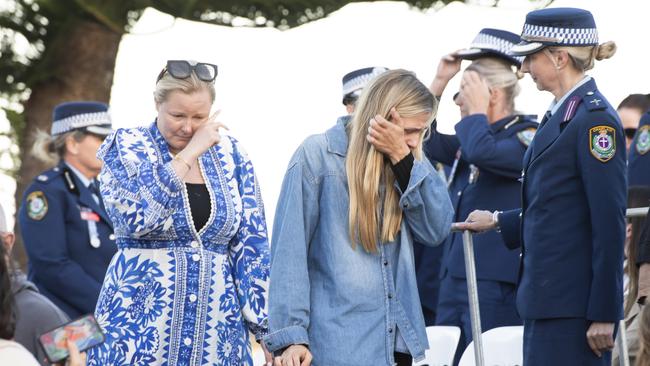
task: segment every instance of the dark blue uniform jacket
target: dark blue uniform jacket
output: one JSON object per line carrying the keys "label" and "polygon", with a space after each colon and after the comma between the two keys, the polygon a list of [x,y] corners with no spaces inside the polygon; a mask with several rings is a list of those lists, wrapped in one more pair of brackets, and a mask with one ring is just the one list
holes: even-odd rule
{"label": "dark blue uniform jacket", "polygon": [[[533,116],[516,115],[507,117],[491,125],[484,114],[475,114],[463,118],[455,127],[456,135],[446,135],[435,132],[425,144],[425,152],[429,158],[453,166],[458,153],[460,157],[454,169],[449,173],[453,175],[449,191],[455,210],[454,221],[464,221],[472,210],[478,209],[502,211],[521,207],[521,185],[519,181],[524,153],[538,125]],[[501,237],[497,232],[489,232],[474,236],[477,279],[516,283],[520,251],[506,248]],[[454,233],[444,243],[445,252],[442,265],[442,273],[447,270],[453,277],[465,278],[465,271],[462,238],[462,234]]]}
{"label": "dark blue uniform jacket", "polygon": [[[56,167],[45,172],[37,177],[27,189],[19,211],[19,223],[29,260],[29,279],[36,284],[40,291],[72,318],[95,311],[95,306],[107,267],[116,249],[111,223],[103,207],[96,203],[89,189],[81,184],[78,177],[62,162]],[[99,245],[96,249],[91,243],[91,234],[88,220],[92,220],[96,228]]]}
{"label": "dark blue uniform jacket", "polygon": [[622,128],[616,112],[597,89],[595,81],[590,80],[573,92],[550,119],[542,123],[524,158],[523,166],[522,209],[505,212],[500,215],[501,230],[506,244],[513,248],[521,246],[523,253],[517,297],[518,310],[523,319],[584,318],[594,321],[613,322],[621,319],[623,296],[623,246],[625,238],[626,180],[625,140]]}

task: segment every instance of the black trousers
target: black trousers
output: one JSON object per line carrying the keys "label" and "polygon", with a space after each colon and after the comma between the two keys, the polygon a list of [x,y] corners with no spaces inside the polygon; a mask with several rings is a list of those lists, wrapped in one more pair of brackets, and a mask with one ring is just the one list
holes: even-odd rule
{"label": "black trousers", "polygon": [[412,366],[413,360],[411,356],[412,355],[396,352],[394,354],[394,358],[397,365],[398,366]]}

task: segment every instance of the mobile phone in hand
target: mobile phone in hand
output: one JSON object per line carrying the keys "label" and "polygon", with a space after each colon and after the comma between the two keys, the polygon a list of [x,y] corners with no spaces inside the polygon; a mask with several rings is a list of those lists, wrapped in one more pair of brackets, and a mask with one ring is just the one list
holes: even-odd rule
{"label": "mobile phone in hand", "polygon": [[56,363],[66,359],[69,355],[66,341],[75,343],[80,352],[87,350],[105,341],[105,336],[102,331],[93,315],[88,314],[47,332],[43,334],[39,337],[39,341],[49,362]]}

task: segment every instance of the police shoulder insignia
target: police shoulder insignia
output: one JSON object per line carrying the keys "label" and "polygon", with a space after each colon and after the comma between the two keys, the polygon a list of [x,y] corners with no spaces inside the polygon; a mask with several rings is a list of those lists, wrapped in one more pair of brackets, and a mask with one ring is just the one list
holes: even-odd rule
{"label": "police shoulder insignia", "polygon": [[589,130],[589,141],[591,154],[597,159],[602,162],[607,162],[614,156],[616,151],[615,130],[613,127],[603,125],[594,127]]}
{"label": "police shoulder insignia", "polygon": [[601,95],[592,91],[586,93],[586,95],[583,100],[584,100],[587,109],[591,111],[592,110],[603,110],[607,108],[608,104],[603,100]]}
{"label": "police shoulder insignia", "polygon": [[533,139],[536,132],[536,128],[529,128],[524,130],[517,132],[517,136],[520,142],[526,146],[529,146]]}
{"label": "police shoulder insignia", "polygon": [[638,153],[642,155],[646,154],[650,149],[650,125],[645,125],[640,127],[637,133],[635,147]]}
{"label": "police shoulder insignia", "polygon": [[27,209],[27,213],[30,218],[34,220],[41,220],[47,213],[48,209],[48,205],[46,197],[42,191],[34,191],[29,194],[26,199]]}

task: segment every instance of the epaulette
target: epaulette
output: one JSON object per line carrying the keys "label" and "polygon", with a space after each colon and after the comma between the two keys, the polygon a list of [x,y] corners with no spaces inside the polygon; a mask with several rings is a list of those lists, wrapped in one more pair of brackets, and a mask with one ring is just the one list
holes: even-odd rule
{"label": "epaulette", "polygon": [[602,110],[607,108],[607,104],[603,97],[600,94],[593,91],[588,91],[582,99],[584,102],[587,109],[591,111],[596,110]]}
{"label": "epaulette", "polygon": [[43,184],[48,184],[55,178],[63,173],[63,170],[59,167],[57,166],[55,167],[44,172],[43,172],[34,178],[35,181],[40,183]]}
{"label": "epaulette", "polygon": [[71,170],[67,167],[61,168],[66,187],[70,192],[78,195],[79,194],[79,190],[75,182],[75,179],[72,178],[73,174]]}
{"label": "epaulette", "polygon": [[506,130],[517,123],[521,120],[521,118],[518,114],[514,119],[509,122],[505,125],[504,125],[503,129]]}

